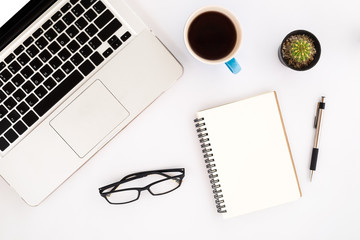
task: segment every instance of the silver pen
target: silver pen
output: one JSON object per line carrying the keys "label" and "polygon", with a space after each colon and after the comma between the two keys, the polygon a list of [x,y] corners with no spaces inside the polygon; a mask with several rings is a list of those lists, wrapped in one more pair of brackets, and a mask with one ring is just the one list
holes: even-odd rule
{"label": "silver pen", "polygon": [[315,118],[314,127],[316,129],[314,145],[312,153],[310,168],[310,181],[312,181],[312,179],[315,169],[316,171],[316,166],[318,157],[319,147],[319,142],[321,126],[322,121],[323,117],[323,113],[325,108],[325,97],[323,96],[322,95],[321,100],[318,104],[317,109],[317,113]]}

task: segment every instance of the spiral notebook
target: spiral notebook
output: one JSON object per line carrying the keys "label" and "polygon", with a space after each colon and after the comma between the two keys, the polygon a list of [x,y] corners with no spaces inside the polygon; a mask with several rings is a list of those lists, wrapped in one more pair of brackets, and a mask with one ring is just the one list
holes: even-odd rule
{"label": "spiral notebook", "polygon": [[301,197],[301,191],[298,181],[277,98],[276,92],[274,91],[236,102],[198,112],[195,120],[198,135],[208,171],[212,188],[214,194],[217,211],[223,214],[223,218],[229,218],[297,200]]}

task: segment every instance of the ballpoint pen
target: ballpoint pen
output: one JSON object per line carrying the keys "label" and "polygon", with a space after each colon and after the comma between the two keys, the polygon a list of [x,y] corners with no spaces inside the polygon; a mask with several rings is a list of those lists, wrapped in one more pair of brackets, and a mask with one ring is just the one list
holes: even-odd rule
{"label": "ballpoint pen", "polygon": [[316,129],[314,145],[312,153],[310,168],[310,181],[312,181],[312,179],[314,172],[316,169],[317,160],[318,156],[319,148],[319,141],[321,126],[321,124],[323,116],[323,112],[325,108],[325,98],[326,97],[322,96],[320,101],[317,106],[317,113],[315,118],[314,127]]}

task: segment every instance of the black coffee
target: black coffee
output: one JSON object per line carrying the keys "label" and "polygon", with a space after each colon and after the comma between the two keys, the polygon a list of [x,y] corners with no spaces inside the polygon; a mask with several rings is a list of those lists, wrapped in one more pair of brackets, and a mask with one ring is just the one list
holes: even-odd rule
{"label": "black coffee", "polygon": [[188,40],[191,47],[194,52],[199,56],[205,59],[212,60],[216,60],[221,59],[225,57],[231,53],[234,48],[236,44],[237,38],[236,29],[232,21],[228,17],[221,13],[213,11],[209,11],[201,14],[194,19],[189,28],[188,33]]}

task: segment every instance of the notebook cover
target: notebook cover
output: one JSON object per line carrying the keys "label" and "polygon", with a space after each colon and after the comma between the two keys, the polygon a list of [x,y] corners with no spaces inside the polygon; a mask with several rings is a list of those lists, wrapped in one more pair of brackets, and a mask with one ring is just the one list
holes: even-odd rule
{"label": "notebook cover", "polygon": [[220,187],[223,197],[226,213],[222,213],[224,218],[228,218],[267,208],[296,200],[302,196],[291,152],[275,91],[203,111],[197,113],[197,118],[204,118],[205,128],[208,135],[211,150],[218,176]]}

